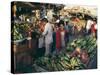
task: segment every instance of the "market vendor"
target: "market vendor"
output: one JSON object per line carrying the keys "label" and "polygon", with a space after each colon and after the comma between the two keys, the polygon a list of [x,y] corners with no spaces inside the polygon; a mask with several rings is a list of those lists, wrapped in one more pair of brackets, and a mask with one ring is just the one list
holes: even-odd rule
{"label": "market vendor", "polygon": [[52,51],[50,51],[52,47],[53,37],[52,35],[53,33],[52,25],[50,24],[46,18],[44,18],[41,20],[44,25],[45,25],[44,30],[42,34],[45,38],[45,50],[46,48],[45,52],[45,56],[49,55],[51,52]]}
{"label": "market vendor", "polygon": [[84,49],[80,50],[82,49],[78,47],[76,47],[74,51],[71,53],[71,57],[79,57],[80,58],[82,63],[83,63],[87,66],[88,66],[89,60],[90,59],[88,54],[86,50]]}

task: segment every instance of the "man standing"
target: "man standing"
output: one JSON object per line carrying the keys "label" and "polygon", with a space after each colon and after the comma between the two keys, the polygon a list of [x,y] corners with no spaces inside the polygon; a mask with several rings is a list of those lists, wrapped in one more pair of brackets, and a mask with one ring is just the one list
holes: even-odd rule
{"label": "man standing", "polygon": [[90,34],[91,24],[92,26],[93,22],[90,18],[89,20],[88,18],[86,28],[87,34]]}
{"label": "man standing", "polygon": [[53,35],[52,37],[53,33],[53,31],[52,26],[45,17],[44,19],[43,17],[42,21],[44,25],[45,25],[44,30],[42,34],[45,38],[45,50],[46,48],[45,52],[45,56],[49,55],[51,51],[53,39]]}

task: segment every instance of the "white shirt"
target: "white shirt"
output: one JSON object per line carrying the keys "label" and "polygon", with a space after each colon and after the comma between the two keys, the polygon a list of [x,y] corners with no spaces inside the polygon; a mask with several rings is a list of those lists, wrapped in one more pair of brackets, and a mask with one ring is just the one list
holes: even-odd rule
{"label": "white shirt", "polygon": [[86,29],[90,29],[92,24],[93,24],[93,21],[92,20],[88,20],[87,22]]}
{"label": "white shirt", "polygon": [[65,37],[64,39],[65,35],[65,32],[61,32],[61,43],[62,47],[65,47]]}
{"label": "white shirt", "polygon": [[43,36],[45,36],[45,43],[48,44],[52,43],[53,41],[52,33],[53,33],[52,25],[49,23],[48,22],[45,26],[44,33],[43,31]]}
{"label": "white shirt", "polygon": [[38,41],[39,41],[38,47],[41,48],[44,46],[44,37],[40,37]]}
{"label": "white shirt", "polygon": [[95,26],[95,29],[97,29],[97,23]]}
{"label": "white shirt", "polygon": [[47,17],[50,23],[51,21],[52,23],[53,14],[53,10],[49,10],[47,13]]}

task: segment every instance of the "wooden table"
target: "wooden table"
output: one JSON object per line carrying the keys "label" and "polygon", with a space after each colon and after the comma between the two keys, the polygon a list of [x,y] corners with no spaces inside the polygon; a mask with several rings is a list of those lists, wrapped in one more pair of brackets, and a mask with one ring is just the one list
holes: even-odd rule
{"label": "wooden table", "polygon": [[[22,57],[27,58],[25,60],[27,61],[24,61],[30,63],[32,61],[30,61],[32,57],[31,56],[31,55],[27,53],[30,53],[34,55],[36,52],[38,45],[37,44],[38,40],[37,42],[38,39],[34,38],[33,39],[27,40],[23,43],[24,42],[18,43],[11,43],[11,48],[12,46],[11,51],[11,61],[12,59],[11,64],[13,71],[13,73],[16,73],[16,66],[17,68],[16,64],[19,62],[23,62],[21,61],[24,60]],[[28,62],[28,61],[29,61],[30,62]]]}

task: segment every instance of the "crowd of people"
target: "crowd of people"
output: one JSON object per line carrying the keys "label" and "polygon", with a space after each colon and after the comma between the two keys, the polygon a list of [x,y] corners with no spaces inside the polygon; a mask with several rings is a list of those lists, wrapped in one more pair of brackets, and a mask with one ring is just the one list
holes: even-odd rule
{"label": "crowd of people", "polygon": [[53,23],[49,22],[47,18],[44,18],[40,20],[38,24],[40,33],[40,35],[38,39],[38,47],[41,51],[42,48],[45,48],[45,56],[52,55],[52,53],[54,53],[58,54],[62,51],[64,51],[66,47],[68,42],[69,42],[69,39],[72,39],[71,36],[73,37],[81,35],[83,35],[82,37],[86,36],[87,35],[91,35],[95,37],[96,39],[97,37],[97,25],[96,20],[92,19],[88,19],[86,23],[85,28],[82,28],[80,32],[82,33],[78,34],[76,32],[78,29],[78,27],[71,23],[69,22],[71,21],[64,19],[66,20],[62,20],[58,19],[54,22],[56,23],[51,24]]}

